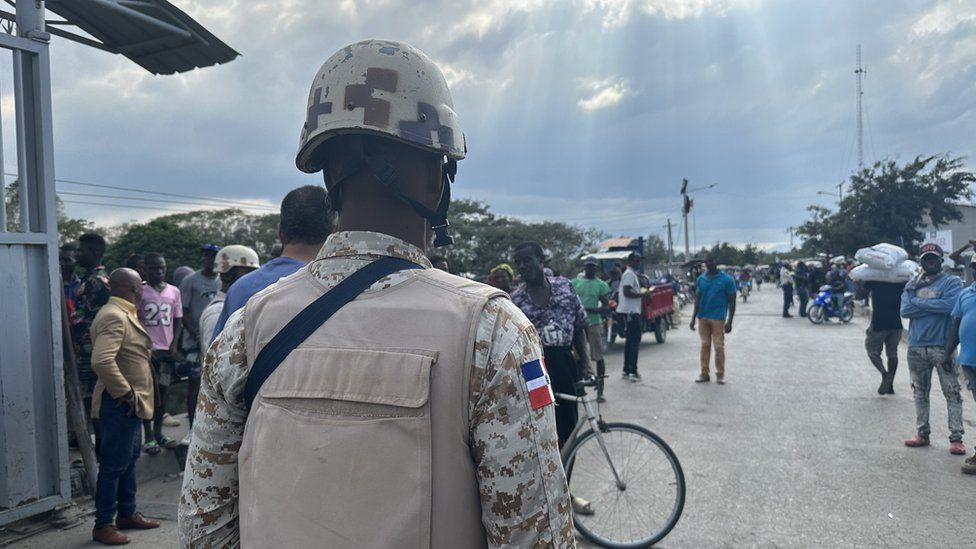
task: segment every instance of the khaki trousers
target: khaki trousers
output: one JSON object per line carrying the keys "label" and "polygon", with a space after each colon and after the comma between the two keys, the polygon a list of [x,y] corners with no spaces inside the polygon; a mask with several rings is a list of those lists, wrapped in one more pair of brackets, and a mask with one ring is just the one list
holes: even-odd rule
{"label": "khaki trousers", "polygon": [[701,340],[700,363],[702,376],[709,376],[709,367],[711,356],[711,349],[714,345],[715,353],[715,363],[716,373],[718,377],[724,377],[725,369],[725,351],[724,347],[725,331],[725,321],[716,319],[698,318],[698,330]]}

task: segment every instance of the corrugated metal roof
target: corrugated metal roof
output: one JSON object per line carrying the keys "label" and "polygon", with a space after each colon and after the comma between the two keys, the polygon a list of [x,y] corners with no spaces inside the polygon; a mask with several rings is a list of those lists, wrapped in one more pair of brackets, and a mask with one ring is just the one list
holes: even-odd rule
{"label": "corrugated metal roof", "polygon": [[626,238],[613,238],[606,240],[600,244],[599,248],[603,250],[608,250],[612,248],[619,248],[630,247],[636,239],[630,238],[624,237]]}
{"label": "corrugated metal roof", "polygon": [[584,260],[588,258],[593,258],[599,260],[626,260],[629,255],[634,252],[628,250],[623,250],[617,251],[598,252],[586,254],[580,257],[580,260]]}
{"label": "corrugated metal roof", "polygon": [[166,0],[47,0],[46,7],[61,16],[100,41],[112,51],[123,55],[154,74],[172,74],[228,62],[240,55],[193,19]]}

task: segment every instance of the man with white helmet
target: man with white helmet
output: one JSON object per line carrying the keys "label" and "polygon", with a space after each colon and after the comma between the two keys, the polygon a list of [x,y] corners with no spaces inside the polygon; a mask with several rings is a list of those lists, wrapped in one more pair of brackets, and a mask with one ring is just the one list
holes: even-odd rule
{"label": "man with white helmet", "polygon": [[444,76],[425,54],[406,44],[371,40],[349,45],[326,60],[313,81],[297,159],[298,168],[310,174],[322,170],[339,225],[311,264],[251,298],[243,309],[233,314],[207,354],[198,420],[189,452],[179,513],[181,544],[192,547],[572,547],[574,543],[568,491],[557,448],[552,396],[536,331],[502,291],[433,269],[425,254],[431,236],[436,247],[451,243],[446,216],[457,162],[467,151]]}
{"label": "man with white helmet", "polygon": [[202,313],[199,321],[201,341],[211,341],[219,317],[223,308],[227,290],[238,279],[248,273],[260,267],[260,261],[258,255],[252,248],[241,245],[230,245],[222,248],[216,256],[214,270],[220,278],[222,283],[221,288]]}
{"label": "man with white helmet", "polygon": [[[226,300],[226,292],[235,281],[260,267],[259,257],[253,249],[242,245],[232,245],[221,248],[215,258],[214,269],[221,281],[222,286],[215,296],[201,313],[198,325],[200,341],[207,342],[211,340]],[[188,401],[192,401],[193,407],[188,415],[191,430],[180,442],[183,446],[188,446],[192,437],[192,428],[195,417],[195,408],[198,395],[195,391],[188,394]],[[189,387],[190,391],[199,390],[194,387]],[[206,352],[205,346],[201,354]],[[199,372],[195,377],[199,378]]]}

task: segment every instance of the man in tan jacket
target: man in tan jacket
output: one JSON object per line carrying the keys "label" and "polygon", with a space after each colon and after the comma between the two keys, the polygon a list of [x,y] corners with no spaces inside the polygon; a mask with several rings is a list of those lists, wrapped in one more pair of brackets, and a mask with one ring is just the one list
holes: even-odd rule
{"label": "man in tan jacket", "polygon": [[91,327],[92,349],[92,368],[98,379],[93,392],[92,417],[98,419],[100,432],[99,467],[95,498],[96,518],[92,535],[93,540],[109,545],[121,545],[130,542],[128,538],[119,529],[146,529],[159,527],[158,521],[148,520],[136,511],[136,485],[135,466],[140,453],[140,431],[142,420],[153,418],[153,385],[150,365],[151,341],[137,318],[135,303],[140,302],[143,282],[137,272],[127,268],[119,268],[110,275],[111,298],[97,314]]}

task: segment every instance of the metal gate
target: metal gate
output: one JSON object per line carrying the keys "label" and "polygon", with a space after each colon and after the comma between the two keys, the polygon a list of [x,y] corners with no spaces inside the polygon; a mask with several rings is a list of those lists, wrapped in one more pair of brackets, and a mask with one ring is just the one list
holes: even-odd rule
{"label": "metal gate", "polygon": [[[44,30],[43,3],[22,0],[16,4],[18,35],[0,33],[0,47],[12,56],[12,75],[0,75],[0,91],[13,92],[16,145],[16,174],[19,187],[19,224],[8,232],[5,208],[0,208],[0,525],[54,508],[70,499],[60,324],[61,292],[58,265],[58,244],[53,164],[53,146],[48,35]],[[0,131],[0,170],[4,167],[2,135]]]}

